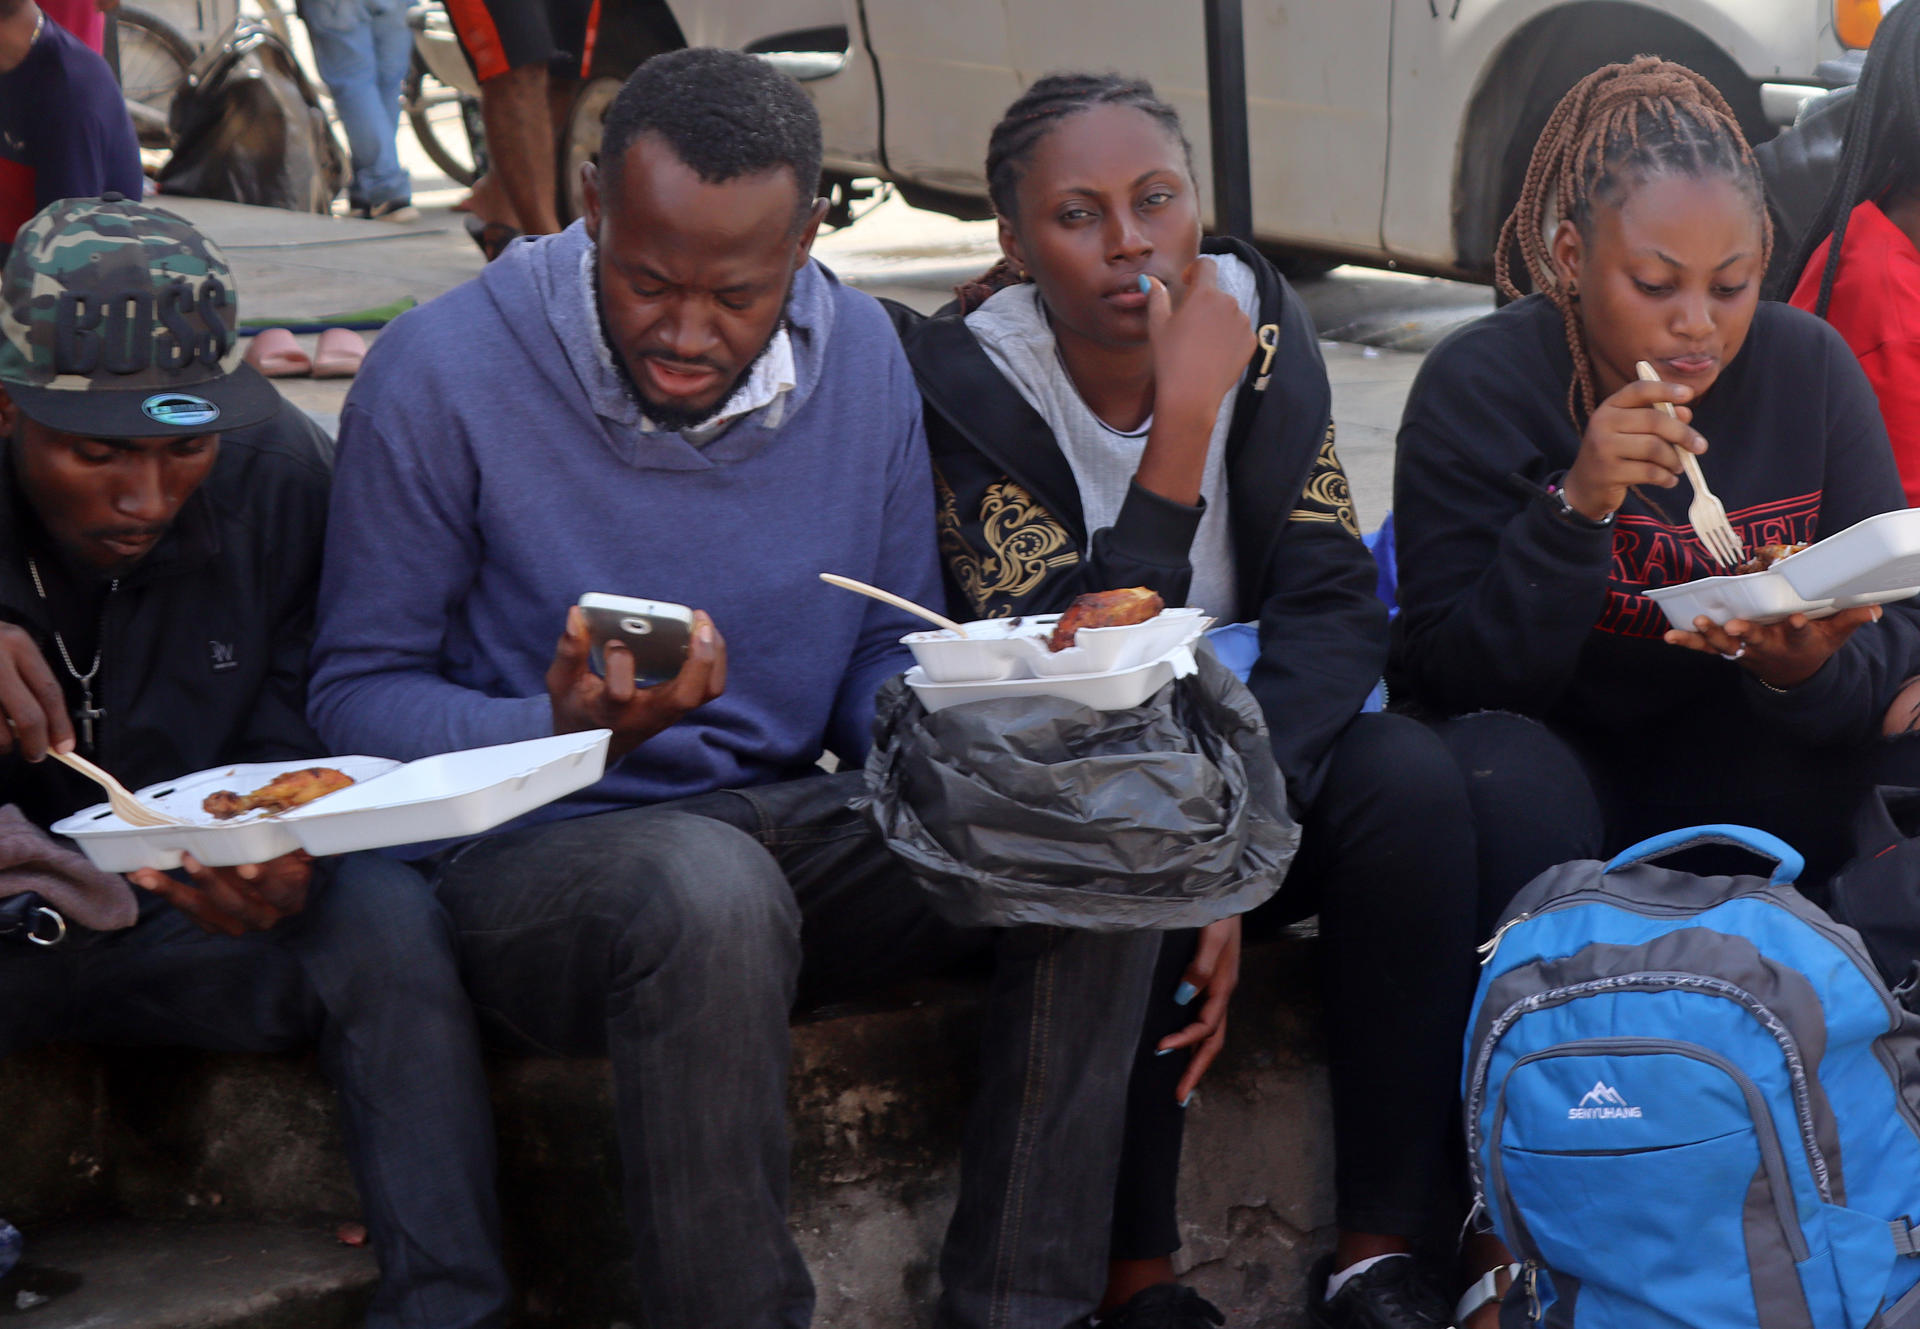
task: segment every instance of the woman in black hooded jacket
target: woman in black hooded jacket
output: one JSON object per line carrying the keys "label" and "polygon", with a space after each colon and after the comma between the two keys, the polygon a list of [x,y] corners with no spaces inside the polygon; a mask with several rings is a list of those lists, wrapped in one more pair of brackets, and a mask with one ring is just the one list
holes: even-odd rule
{"label": "woman in black hooded jacket", "polygon": [[[1280,895],[1252,916],[1255,931],[1321,915],[1335,1124],[1339,1248],[1314,1274],[1315,1323],[1332,1326],[1446,1325],[1448,1306],[1405,1254],[1428,1223],[1451,1170],[1450,1120],[1462,1022],[1472,990],[1474,839],[1458,770],[1439,743],[1413,720],[1360,713],[1387,657],[1387,615],[1334,446],[1329,387],[1312,323],[1283,278],[1251,248],[1231,240],[1202,243],[1197,199],[1179,119],[1144,83],[1105,75],[1054,75],[1036,82],[1008,111],[989,145],[988,174],[1007,259],[931,320],[896,311],[924,398],[952,613],[971,618],[1059,612],[1079,593],[1141,585],[1226,621],[1258,620],[1260,651],[1248,682],[1265,713],[1304,842]],[[1219,1048],[1238,967],[1240,920],[1170,935],[1135,1074],[1117,1198],[1107,1325],[1207,1326],[1216,1312],[1190,1290],[1170,1288],[1182,1105]]]}

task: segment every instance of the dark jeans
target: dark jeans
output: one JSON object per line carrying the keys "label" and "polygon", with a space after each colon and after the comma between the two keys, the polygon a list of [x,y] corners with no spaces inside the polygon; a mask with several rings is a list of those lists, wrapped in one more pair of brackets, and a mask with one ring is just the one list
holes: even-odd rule
{"label": "dark jeans", "polygon": [[[1366,714],[1357,717],[1336,743],[1323,785],[1304,819],[1301,848],[1278,895],[1246,917],[1246,935],[1254,940],[1317,912],[1320,920],[1321,968],[1334,1125],[1336,1221],[1343,1231],[1415,1237],[1428,1230],[1453,1191],[1460,1155],[1456,1110],[1461,1042],[1477,975],[1474,950],[1475,839],[1471,814],[1458,768],[1435,734],[1404,715]],[[1175,1199],[1182,1115],[1172,1095],[1187,1056],[1154,1057],[1154,1043],[1190,1023],[1199,1004],[1177,1007],[1171,999],[1195,945],[1195,933],[1168,936],[1137,1055],[1113,1234],[1115,1258],[1151,1258],[1178,1249]]]}
{"label": "dark jeans", "polygon": [[182,1045],[236,1052],[284,1051],[318,1042],[322,1066],[340,1098],[348,1154],[383,1277],[366,1322],[370,1329],[452,1329],[503,1324],[509,1296],[499,1250],[491,1122],[475,1022],[459,982],[448,921],[420,876],[407,866],[371,854],[334,860],[305,912],[270,931],[237,938],[210,935],[175,910],[149,898],[136,927],[54,950],[0,941],[0,1055],[54,1039],[125,1045]]}
{"label": "dark jeans", "polygon": [[514,1047],[558,1055],[611,1056],[626,1195],[647,1329],[799,1329],[811,1320],[813,1288],[787,1227],[789,1014],[798,995],[828,1001],[922,974],[991,945],[997,949],[979,1094],[966,1133],[960,1198],[943,1251],[940,1323],[950,1329],[1060,1329],[1092,1311],[1101,1293],[1127,1077],[1159,937],[1153,934],[1099,934],[1027,928],[994,935],[955,929],[934,915],[848,800],[861,784],[857,771],[564,821],[488,837],[444,864],[437,887],[460,936],[464,974],[485,1028]]}
{"label": "dark jeans", "polygon": [[[1873,785],[1920,786],[1920,740],[1904,738],[1845,749],[1790,747],[1763,733],[1713,742],[1700,758],[1678,750],[1656,753],[1632,734],[1616,745],[1564,732],[1510,712],[1485,712],[1446,721],[1438,728],[1465,774],[1479,834],[1479,933],[1490,936],[1514,895],[1543,870],[1571,860],[1606,858],[1649,836],[1688,826],[1723,822],[1755,826],[1779,836],[1805,855],[1807,865],[1798,884],[1804,893],[1824,904],[1826,882],[1851,854],[1852,818]],[[1671,865],[1694,871],[1752,872],[1760,861],[1738,851],[1713,849],[1673,859]]]}

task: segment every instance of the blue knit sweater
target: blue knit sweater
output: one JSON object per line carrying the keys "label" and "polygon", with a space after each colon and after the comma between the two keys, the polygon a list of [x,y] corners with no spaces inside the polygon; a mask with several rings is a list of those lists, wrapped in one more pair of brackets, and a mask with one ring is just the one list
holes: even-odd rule
{"label": "blue knit sweater", "polygon": [[542,736],[552,731],[544,678],[571,603],[588,590],[672,601],[709,611],[729,648],[726,693],[626,756],[599,784],[545,811],[551,819],[803,775],[825,748],[857,761],[867,749],[875,687],[909,662],[898,640],[916,621],[818,581],[822,570],[858,577],[931,605],[941,597],[919,392],[881,307],[813,263],[798,274],[788,310],[798,384],[782,402],[742,419],[699,449],[672,432],[647,432],[610,363],[581,268],[589,244],[579,224],[557,237],[514,245],[479,278],[396,320],[370,353],[342,413],[311,687],[310,718],[333,750],[405,758]]}

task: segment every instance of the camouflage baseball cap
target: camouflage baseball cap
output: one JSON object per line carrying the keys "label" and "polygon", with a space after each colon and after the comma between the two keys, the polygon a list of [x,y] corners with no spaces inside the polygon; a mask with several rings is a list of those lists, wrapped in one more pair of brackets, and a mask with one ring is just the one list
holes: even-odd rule
{"label": "camouflage baseball cap", "polygon": [[278,410],[278,394],[252,367],[241,363],[236,294],[228,265],[217,247],[186,221],[168,212],[109,194],[97,199],[67,199],[50,204],[22,228],[0,274],[0,385],[28,417],[55,430],[101,438],[136,438],[199,435],[261,422]]}

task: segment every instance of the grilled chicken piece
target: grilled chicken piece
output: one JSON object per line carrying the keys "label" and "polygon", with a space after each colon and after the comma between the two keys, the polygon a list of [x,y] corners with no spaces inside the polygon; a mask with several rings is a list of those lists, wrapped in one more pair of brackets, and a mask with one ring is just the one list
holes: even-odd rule
{"label": "grilled chicken piece", "polygon": [[1049,650],[1057,652],[1074,646],[1079,628],[1125,626],[1144,622],[1157,616],[1164,609],[1164,601],[1159,594],[1144,586],[1123,589],[1088,593],[1078,596],[1061,616],[1049,640]]}
{"label": "grilled chicken piece", "polygon": [[243,795],[230,791],[217,791],[203,801],[203,810],[222,821],[256,810],[277,814],[306,804],[355,783],[352,778],[335,769],[315,767],[283,773],[250,794]]}
{"label": "grilled chicken piece", "polygon": [[1758,547],[1751,551],[1750,557],[1733,569],[1733,575],[1743,575],[1765,571],[1775,563],[1807,548],[1807,543],[1769,544]]}

